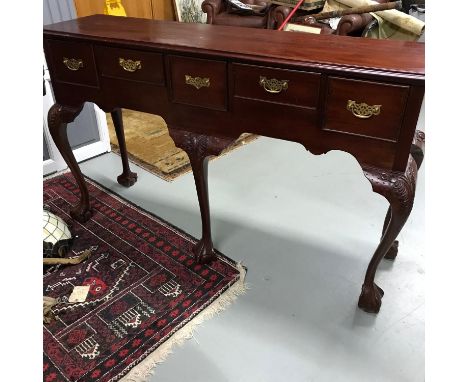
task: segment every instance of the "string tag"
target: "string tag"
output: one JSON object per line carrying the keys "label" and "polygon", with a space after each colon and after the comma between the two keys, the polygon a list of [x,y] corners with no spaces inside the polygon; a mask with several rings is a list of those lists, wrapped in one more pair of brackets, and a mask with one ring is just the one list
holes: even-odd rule
{"label": "string tag", "polygon": [[86,300],[90,288],[90,284],[85,286],[75,286],[71,294],[68,299],[70,303],[83,302]]}

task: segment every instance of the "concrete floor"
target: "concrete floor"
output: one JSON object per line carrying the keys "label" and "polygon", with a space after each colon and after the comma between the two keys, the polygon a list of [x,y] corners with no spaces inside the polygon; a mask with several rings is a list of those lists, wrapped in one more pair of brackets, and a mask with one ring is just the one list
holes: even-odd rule
{"label": "concrete floor", "polygon": [[[413,213],[400,235],[400,252],[395,262],[383,260],[375,280],[386,291],[379,315],[369,314],[357,309],[357,302],[367,265],[379,240],[381,228],[388,204],[384,198],[373,193],[354,157],[336,150],[321,156],[313,156],[298,144],[262,137],[252,143],[210,163],[209,177],[213,232],[215,247],[231,258],[244,263],[248,268],[247,281],[251,289],[220,315],[204,323],[193,338],[180,347],[162,364],[157,367],[151,382],[202,382],[369,381],[424,381],[424,165],[421,170]],[[84,173],[97,181],[198,238],[201,228],[197,199],[192,174],[186,174],[170,184],[133,165],[140,179],[129,190],[116,183],[115,178],[120,172],[120,156],[110,153],[80,164]]]}

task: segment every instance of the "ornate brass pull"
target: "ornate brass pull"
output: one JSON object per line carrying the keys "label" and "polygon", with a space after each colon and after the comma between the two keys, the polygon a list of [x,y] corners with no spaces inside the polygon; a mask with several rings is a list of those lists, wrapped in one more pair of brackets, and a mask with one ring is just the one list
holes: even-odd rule
{"label": "ornate brass pull", "polygon": [[374,115],[378,115],[380,114],[380,110],[382,105],[369,105],[365,103],[356,103],[356,101],[350,100],[348,100],[347,106],[347,110],[351,111],[353,115],[357,117],[358,118],[365,119],[369,118]]}
{"label": "ornate brass pull", "polygon": [[210,85],[210,78],[193,77],[189,75],[186,74],[185,77],[185,83],[193,86],[198,90],[203,87],[209,87]]}
{"label": "ornate brass pull", "polygon": [[270,93],[275,93],[273,94],[279,93],[284,90],[287,90],[288,86],[288,80],[278,80],[274,78],[272,79],[268,79],[264,76],[260,76],[259,82],[260,86],[263,86],[264,90]]}
{"label": "ornate brass pull", "polygon": [[71,59],[64,57],[63,58],[63,62],[68,69],[74,71],[75,71],[79,70],[79,68],[83,68],[83,60],[81,59]]}
{"label": "ornate brass pull", "polygon": [[142,68],[141,61],[134,61],[130,59],[119,58],[119,65],[126,71],[130,72],[134,72],[138,69],[140,69]]}

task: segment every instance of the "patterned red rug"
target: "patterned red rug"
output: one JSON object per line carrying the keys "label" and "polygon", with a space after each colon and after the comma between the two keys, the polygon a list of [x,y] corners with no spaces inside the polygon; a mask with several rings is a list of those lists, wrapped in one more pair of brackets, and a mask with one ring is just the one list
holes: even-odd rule
{"label": "patterned red rug", "polygon": [[[190,236],[157,217],[124,200],[93,182],[88,180],[94,214],[88,222],[81,224],[73,220],[68,213],[70,207],[79,201],[79,191],[71,175],[67,174],[43,181],[44,204],[66,221],[75,237],[69,253],[70,257],[78,255],[87,249],[91,250],[91,257],[81,264],[64,266],[54,266],[44,271],[43,295],[59,299],[53,310],[56,320],[44,325],[43,336],[44,362],[43,369],[45,382],[72,381],[146,381],[154,366],[165,358],[173,345],[190,337],[195,325],[224,308],[238,295],[244,292],[243,281],[245,270],[220,253],[216,261],[209,265],[196,265],[190,250],[196,240]],[[90,286],[86,301],[70,303],[68,299],[75,286]]]}

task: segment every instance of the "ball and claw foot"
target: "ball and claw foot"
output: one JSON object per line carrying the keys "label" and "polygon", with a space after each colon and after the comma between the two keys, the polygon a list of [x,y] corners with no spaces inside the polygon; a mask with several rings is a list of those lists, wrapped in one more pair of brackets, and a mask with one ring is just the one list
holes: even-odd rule
{"label": "ball and claw foot", "polygon": [[385,292],[379,287],[374,282],[372,288],[364,284],[362,287],[362,291],[359,299],[358,306],[363,310],[369,313],[378,313],[380,309],[381,305],[381,300]]}
{"label": "ball and claw foot", "polygon": [[399,244],[398,240],[395,240],[385,255],[384,258],[390,260],[395,260],[396,257],[398,253],[398,248]]}
{"label": "ball and claw foot", "polygon": [[134,185],[136,183],[137,179],[137,173],[133,172],[128,172],[130,173],[123,173],[117,177],[117,179],[118,183],[126,187],[130,187]]}
{"label": "ball and claw foot", "polygon": [[84,223],[90,219],[92,215],[92,210],[85,207],[80,206],[82,205],[77,205],[70,210],[70,214],[73,219],[81,223]]}
{"label": "ball and claw foot", "polygon": [[215,260],[216,259],[216,255],[215,255],[213,246],[211,242],[207,243],[205,241],[201,240],[196,244],[195,244],[192,250],[195,256],[195,259],[198,264],[206,264],[211,262]]}

